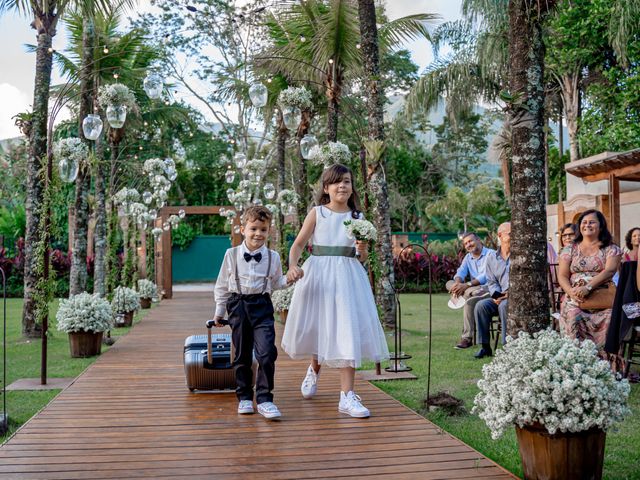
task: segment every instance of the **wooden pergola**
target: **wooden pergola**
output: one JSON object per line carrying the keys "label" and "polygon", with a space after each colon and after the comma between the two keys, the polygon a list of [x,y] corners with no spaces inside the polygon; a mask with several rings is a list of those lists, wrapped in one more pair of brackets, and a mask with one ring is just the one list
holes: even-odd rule
{"label": "wooden pergola", "polygon": [[[164,291],[163,298],[170,299],[173,297],[172,266],[172,252],[171,229],[164,230],[160,240],[156,243],[154,263],[155,267],[155,283]],[[230,206],[169,206],[161,208],[155,222],[155,226],[161,228],[165,222],[167,222],[170,215],[178,215],[180,210],[184,210],[186,215],[219,215],[221,209],[236,210]],[[234,233],[235,227],[240,225],[240,217],[236,216],[232,225],[231,232],[231,240],[232,246],[239,245],[242,241],[242,236],[238,233]]]}
{"label": "wooden pergola", "polygon": [[[604,180],[608,180],[608,194],[598,205],[607,219],[612,234],[616,243],[620,243],[620,181],[631,181],[640,182],[640,148],[620,153],[606,152],[565,164],[565,172],[580,178],[586,182],[592,182]],[[562,226],[565,222],[565,211],[561,201],[558,213],[558,223]]]}

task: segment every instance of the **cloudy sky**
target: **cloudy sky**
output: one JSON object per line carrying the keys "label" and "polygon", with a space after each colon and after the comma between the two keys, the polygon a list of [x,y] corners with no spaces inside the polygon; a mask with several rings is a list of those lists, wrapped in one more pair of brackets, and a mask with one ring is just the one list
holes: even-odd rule
{"label": "cloudy sky", "polygon": [[[25,45],[35,43],[35,32],[29,27],[29,19],[5,13],[0,19],[0,63],[1,67],[0,72],[0,139],[18,136],[19,132],[13,124],[11,117],[18,113],[29,109],[32,102],[35,53],[27,53]],[[386,0],[389,17],[393,19],[405,15],[424,12],[437,13],[445,20],[451,20],[459,17],[461,0]],[[430,61],[432,57],[428,44],[417,42],[407,46],[411,50],[414,61],[423,69]],[[64,50],[66,34],[63,25],[54,39],[54,49]],[[148,8],[149,0],[140,0],[141,10]],[[54,70],[53,81],[56,82],[61,79]]]}

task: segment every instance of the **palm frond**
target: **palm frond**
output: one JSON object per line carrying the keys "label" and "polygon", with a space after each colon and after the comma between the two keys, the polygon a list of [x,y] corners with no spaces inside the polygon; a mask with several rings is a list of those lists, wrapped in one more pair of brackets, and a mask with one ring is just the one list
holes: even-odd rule
{"label": "palm frond", "polygon": [[422,38],[431,41],[431,35],[427,27],[428,23],[433,23],[441,18],[438,14],[422,13],[399,18],[381,25],[378,31],[380,42],[380,47],[385,48],[394,49],[399,47],[404,43]]}
{"label": "palm frond", "polygon": [[629,42],[640,34],[640,0],[614,0],[611,9],[611,16],[608,31],[609,41],[619,59],[624,65],[628,65],[628,53],[627,49]]}

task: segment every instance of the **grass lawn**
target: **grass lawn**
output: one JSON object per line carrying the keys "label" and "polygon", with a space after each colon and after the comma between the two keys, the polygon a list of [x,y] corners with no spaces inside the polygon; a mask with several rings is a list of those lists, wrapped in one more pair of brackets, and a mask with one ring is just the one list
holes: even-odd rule
{"label": "grass lawn", "polygon": [[[397,380],[385,382],[376,382],[377,386],[445,430],[517,475],[522,476],[519,456],[514,429],[495,442],[491,439],[490,432],[482,420],[470,414],[474,397],[478,391],[476,384],[481,375],[482,365],[491,361],[487,359],[477,360],[473,358],[476,348],[457,350],[452,347],[459,341],[462,324],[462,312],[449,309],[446,305],[448,294],[433,295],[433,330],[432,349],[431,394],[443,390],[464,401],[466,414],[455,417],[446,416],[440,411],[427,413],[424,407],[426,391],[428,339],[428,296],[424,294],[407,294],[401,296],[403,332],[403,350],[414,357],[406,362],[417,376],[418,380]],[[640,418],[637,413],[640,406],[640,384],[632,384],[630,403],[632,414],[619,428],[618,432],[608,432],[606,443],[604,478],[613,480],[640,479]],[[389,344],[393,350],[393,337],[389,337]]]}
{"label": "grass lawn", "polygon": [[[6,357],[7,385],[20,378],[40,378],[41,352],[41,339],[30,340],[23,338],[21,333],[22,299],[13,299],[7,299],[7,348]],[[99,357],[83,358],[70,358],[68,335],[57,330],[55,326],[49,329],[48,345],[47,377],[75,377]],[[5,441],[10,435],[54,398],[60,391],[60,389],[44,391],[7,391],[7,412],[9,416],[9,430],[5,436],[0,436],[0,443]],[[116,338],[127,333],[131,327],[112,330],[112,337]],[[51,304],[50,319],[55,320],[58,302]],[[134,318],[134,325],[144,316],[148,310],[141,310]],[[109,347],[103,344],[102,351],[106,351]],[[0,375],[2,358],[0,356]]]}

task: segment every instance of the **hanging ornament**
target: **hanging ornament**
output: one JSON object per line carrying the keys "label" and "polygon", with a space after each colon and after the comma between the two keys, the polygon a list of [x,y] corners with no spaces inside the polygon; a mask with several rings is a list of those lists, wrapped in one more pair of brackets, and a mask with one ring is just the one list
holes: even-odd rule
{"label": "hanging ornament", "polygon": [[263,205],[263,204],[262,200],[258,198],[253,198],[255,199],[251,202],[255,205],[259,206]]}
{"label": "hanging ornament", "polygon": [[239,226],[237,225],[235,225],[233,230],[235,234],[239,234],[241,230]]}
{"label": "hanging ornament", "polygon": [[157,216],[157,210],[153,209],[149,210],[148,214],[151,220],[155,219]]}
{"label": "hanging ornament", "polygon": [[240,169],[244,168],[247,162],[247,158],[245,154],[240,152],[239,152],[234,155],[234,162],[237,168]]}
{"label": "hanging ornament", "polygon": [[163,230],[165,231],[169,231],[171,227],[171,226],[169,222],[164,222],[163,225]]}
{"label": "hanging ornament", "polygon": [[282,108],[283,121],[286,128],[293,131],[297,129],[301,121],[301,111],[299,108],[292,106],[286,106]]}
{"label": "hanging ornament", "polygon": [[266,105],[268,97],[268,92],[266,86],[260,83],[255,83],[250,86],[249,91],[249,95],[252,105],[259,108]]}
{"label": "hanging ornament", "polygon": [[77,161],[73,159],[69,158],[62,158],[58,164],[59,172],[61,180],[65,182],[70,183],[75,181],[77,177],[79,169],[79,165]]}
{"label": "hanging ornament", "polygon": [[289,205],[287,209],[287,214],[290,215],[295,215],[297,210],[296,209],[295,205]]}
{"label": "hanging ornament", "polygon": [[146,77],[143,82],[143,88],[148,97],[152,99],[158,99],[161,97],[163,88],[163,82],[162,78],[158,75],[154,73],[149,73]]}
{"label": "hanging ornament", "polygon": [[176,170],[174,169],[169,169],[167,172],[167,176],[170,181],[175,181],[178,175]]}
{"label": "hanging ornament", "polygon": [[225,174],[225,179],[226,183],[233,183],[233,182],[235,178],[235,172],[229,166],[229,168]]}
{"label": "hanging ornament", "polygon": [[305,159],[309,159],[309,156],[311,149],[319,144],[317,139],[314,135],[310,134],[305,134],[300,142],[300,150],[301,156]]}
{"label": "hanging ornament", "polygon": [[221,207],[219,210],[219,215],[224,216],[225,216],[226,210],[224,207]]}
{"label": "hanging ornament", "polygon": [[143,202],[146,204],[150,204],[152,200],[153,196],[151,192],[147,191],[144,191],[142,195]]}
{"label": "hanging ornament", "polygon": [[232,196],[234,195],[235,191],[231,188],[230,188],[226,190],[226,194],[229,200],[232,200]]}
{"label": "hanging ornament", "polygon": [[103,127],[103,123],[99,115],[95,114],[88,114],[84,119],[82,125],[83,133],[86,139],[91,140],[97,140],[102,132]]}
{"label": "hanging ornament", "polygon": [[183,219],[184,217],[185,219],[186,213],[184,209],[180,209],[178,213],[179,218]]}
{"label": "hanging ornament", "polygon": [[263,188],[263,192],[266,199],[273,199],[275,196],[276,191],[274,185],[271,183],[266,183]]}
{"label": "hanging ornament", "polygon": [[106,114],[107,120],[109,124],[112,128],[117,129],[122,128],[126,120],[127,114],[127,105],[108,105],[106,110]]}

